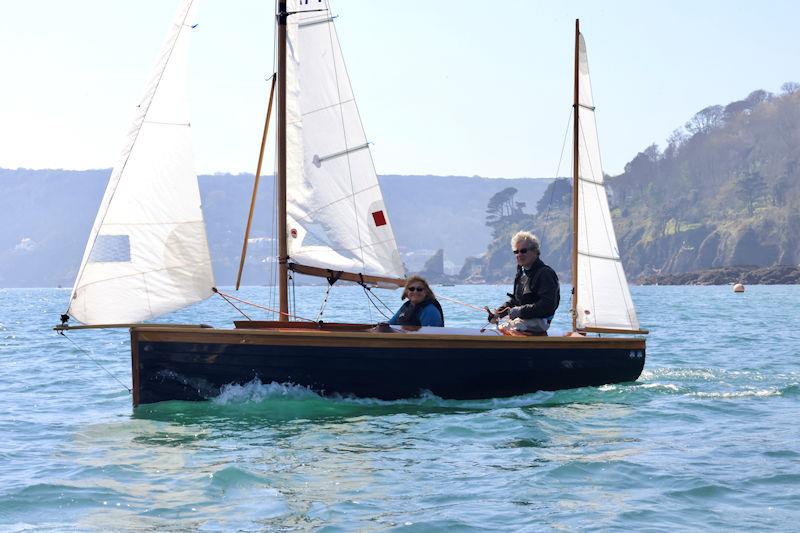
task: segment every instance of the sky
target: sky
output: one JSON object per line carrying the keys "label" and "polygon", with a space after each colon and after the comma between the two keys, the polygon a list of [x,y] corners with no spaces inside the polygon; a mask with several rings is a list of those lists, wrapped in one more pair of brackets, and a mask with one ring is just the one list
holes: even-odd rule
{"label": "sky", "polygon": [[[547,177],[570,174],[568,154],[560,161],[571,108],[575,18],[580,18],[588,52],[605,173],[618,175],[635,155],[655,141],[663,148],[667,137],[703,107],[739,100],[758,88],[778,93],[784,81],[800,81],[800,41],[797,37],[800,3],[790,1],[582,0],[549,1],[529,0],[331,0],[343,51],[378,174],[423,174],[501,177]],[[109,168],[116,162],[131,118],[177,6],[178,0],[0,0],[0,168]],[[201,0],[191,59],[191,110],[198,173],[255,172],[268,92],[267,77],[273,72],[273,0]]]}

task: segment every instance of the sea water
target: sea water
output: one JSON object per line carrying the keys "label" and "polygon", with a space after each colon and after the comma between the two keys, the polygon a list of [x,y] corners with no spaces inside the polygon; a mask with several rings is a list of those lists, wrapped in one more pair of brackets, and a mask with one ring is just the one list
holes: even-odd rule
{"label": "sea water", "polygon": [[[0,289],[0,531],[584,531],[745,530],[798,531],[800,520],[800,286],[753,286],[737,295],[728,287],[648,287],[632,287],[642,327],[649,329],[645,370],[638,382],[480,401],[445,401],[430,394],[401,401],[321,397],[304,388],[273,382],[230,387],[212,402],[168,402],[131,408],[129,339],[126,330],[73,331],[61,336],[50,330],[65,309],[70,291],[53,289]],[[348,321],[384,321],[359,287],[333,287],[322,319]],[[225,326],[242,315],[218,297],[166,317],[167,321]],[[502,303],[506,286],[434,287],[438,294],[479,306]],[[316,319],[324,294],[324,287],[297,287],[294,293],[297,315]],[[479,312],[443,299],[447,324],[482,327],[486,317]],[[236,294],[267,307],[274,306],[270,289],[251,287]],[[568,287],[563,288],[564,299],[554,329],[567,329]],[[400,306],[399,291],[374,291],[393,310]],[[270,318],[263,309],[241,307],[251,318]]]}

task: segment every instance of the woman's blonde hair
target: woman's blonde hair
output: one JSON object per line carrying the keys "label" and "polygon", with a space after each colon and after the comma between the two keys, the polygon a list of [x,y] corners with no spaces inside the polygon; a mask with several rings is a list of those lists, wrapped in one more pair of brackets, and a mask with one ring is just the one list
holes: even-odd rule
{"label": "woman's blonde hair", "polygon": [[525,231],[520,231],[513,236],[511,240],[511,245],[512,249],[516,249],[517,245],[523,242],[528,243],[532,249],[538,253],[540,253],[540,243],[538,238],[532,233]]}
{"label": "woman's blonde hair", "polygon": [[422,277],[417,275],[413,275],[408,278],[407,279],[403,292],[401,296],[401,300],[404,300],[408,298],[408,286],[413,283],[417,282],[422,284],[425,290],[426,295],[426,299],[435,299],[435,295],[426,280]]}

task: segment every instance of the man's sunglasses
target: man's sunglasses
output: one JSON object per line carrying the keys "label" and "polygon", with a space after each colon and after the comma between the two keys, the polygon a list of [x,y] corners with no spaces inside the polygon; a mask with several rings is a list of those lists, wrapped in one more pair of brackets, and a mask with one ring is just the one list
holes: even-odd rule
{"label": "man's sunglasses", "polygon": [[523,248],[518,250],[513,250],[513,252],[515,255],[522,254],[524,255],[525,254],[533,249]]}

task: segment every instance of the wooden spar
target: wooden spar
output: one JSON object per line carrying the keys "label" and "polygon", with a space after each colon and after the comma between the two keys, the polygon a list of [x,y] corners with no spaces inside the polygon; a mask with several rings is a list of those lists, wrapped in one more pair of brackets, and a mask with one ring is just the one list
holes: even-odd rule
{"label": "wooden spar", "polygon": [[577,331],[578,261],[578,201],[579,157],[578,147],[579,137],[579,54],[580,39],[579,19],[576,19],[575,28],[575,49],[574,82],[573,127],[573,185],[572,192],[573,206],[572,265],[572,305],[571,309],[572,323],[572,331]]}
{"label": "wooden spar", "polygon": [[265,147],[271,115],[274,94],[276,81],[276,77],[273,73],[269,96],[268,105],[258,160],[253,189],[250,208],[246,226],[241,255],[239,268],[235,288],[239,290],[246,255],[249,236],[255,206]]}
{"label": "wooden spar", "polygon": [[402,278],[393,278],[338,271],[316,267],[308,266],[296,263],[292,263],[288,266],[293,272],[318,277],[362,283],[369,285],[387,287],[387,286],[398,287],[405,286],[406,280]]}
{"label": "wooden spar", "polygon": [[289,320],[288,299],[288,273],[287,262],[288,258],[287,237],[287,211],[286,207],[287,195],[286,187],[287,181],[286,171],[287,167],[286,124],[286,54],[287,6],[285,0],[279,0],[277,18],[278,64],[278,89],[277,144],[278,148],[277,161],[277,200],[278,236],[279,290],[279,320],[284,321]]}
{"label": "wooden spar", "polygon": [[[150,327],[160,328],[165,326],[165,324],[151,323],[119,323],[117,324],[77,325],[73,326],[62,324],[54,326],[53,330],[58,332],[65,331],[91,329],[121,329],[138,328],[142,329]],[[206,324],[169,324],[170,327],[183,328],[198,328],[209,329],[213,327]]]}
{"label": "wooden spar", "polygon": [[630,330],[630,329],[607,328],[589,327],[585,327],[579,331],[585,332],[600,333],[623,334],[649,334],[649,330],[645,329]]}

